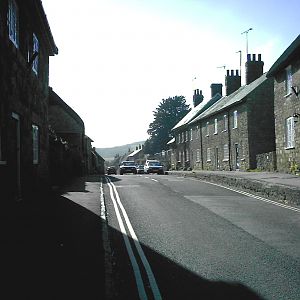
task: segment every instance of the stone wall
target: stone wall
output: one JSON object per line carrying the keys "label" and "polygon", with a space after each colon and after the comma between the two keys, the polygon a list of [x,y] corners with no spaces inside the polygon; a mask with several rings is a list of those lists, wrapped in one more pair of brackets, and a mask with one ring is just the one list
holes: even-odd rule
{"label": "stone wall", "polygon": [[267,171],[272,172],[276,170],[276,153],[275,151],[271,151],[273,152],[263,153],[256,155],[257,167],[258,170],[263,171]]}

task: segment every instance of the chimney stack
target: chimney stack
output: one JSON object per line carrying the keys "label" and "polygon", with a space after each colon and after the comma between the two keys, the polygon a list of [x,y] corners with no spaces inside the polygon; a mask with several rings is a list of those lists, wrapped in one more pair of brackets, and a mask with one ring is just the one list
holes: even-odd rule
{"label": "chimney stack", "polygon": [[238,70],[237,69],[234,75],[234,70],[227,70],[227,74],[225,77],[226,95],[227,96],[231,94],[237,90],[241,87],[241,77]]}
{"label": "chimney stack", "polygon": [[194,90],[193,101],[194,108],[195,107],[198,105],[203,101],[204,97],[202,94],[202,90],[199,91],[199,89],[195,89],[197,90]]}
{"label": "chimney stack", "polygon": [[246,84],[249,84],[258,78],[263,75],[263,69],[264,63],[265,62],[261,61],[261,54],[258,54],[258,57],[256,61],[256,56],[254,53],[252,56],[252,60],[251,58],[251,54],[247,54],[247,61],[245,65],[246,73]]}
{"label": "chimney stack", "polygon": [[212,83],[210,87],[211,87],[211,98],[213,98],[218,92],[222,97],[222,86],[224,86],[220,83]]}

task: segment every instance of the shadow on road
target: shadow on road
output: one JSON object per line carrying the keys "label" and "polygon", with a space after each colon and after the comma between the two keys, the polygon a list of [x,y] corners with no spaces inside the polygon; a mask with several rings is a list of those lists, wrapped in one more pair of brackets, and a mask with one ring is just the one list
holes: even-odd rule
{"label": "shadow on road", "polygon": [[[6,293],[2,299],[73,299],[84,299],[89,300],[98,299],[105,299],[104,254],[101,236],[102,222],[99,216],[87,209],[58,194],[49,194],[16,204],[10,208],[10,211],[1,211],[1,264],[2,286],[6,287],[0,293]],[[164,299],[260,299],[254,292],[242,285],[233,283],[208,281],[198,276],[149,248],[142,246],[151,264]],[[132,272],[128,273],[131,268],[128,261],[119,261],[116,257],[114,268],[115,288],[112,299],[138,299],[135,292],[136,288]],[[113,245],[124,247],[121,232],[109,227]],[[68,190],[84,192],[86,180],[79,179],[77,183],[69,186]],[[118,271],[123,271],[126,276],[120,276]],[[111,175],[110,180],[120,180]],[[90,177],[88,180],[98,180]]]}

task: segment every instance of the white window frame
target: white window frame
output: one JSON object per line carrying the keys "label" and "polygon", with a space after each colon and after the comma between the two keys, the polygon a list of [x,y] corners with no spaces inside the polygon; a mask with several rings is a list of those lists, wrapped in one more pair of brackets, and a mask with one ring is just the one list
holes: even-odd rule
{"label": "white window frame", "polygon": [[211,148],[207,148],[207,162],[211,162]]}
{"label": "white window frame", "polygon": [[206,124],[206,135],[208,138],[209,134],[209,121],[207,121]]}
{"label": "white window frame", "polygon": [[216,135],[218,132],[218,120],[216,117],[214,120],[214,134]]}
{"label": "white window frame", "polygon": [[185,142],[188,142],[188,131],[186,129],[185,134]]}
{"label": "white window frame", "polygon": [[286,135],[286,148],[284,149],[288,149],[295,148],[295,122],[294,117],[290,117],[286,119],[285,129]]}
{"label": "white window frame", "polygon": [[191,128],[190,131],[190,141],[193,141],[193,128]]}
{"label": "white window frame", "polygon": [[291,94],[292,92],[292,70],[291,66],[288,66],[285,70],[286,74],[285,83],[286,94],[287,96]]}
{"label": "white window frame", "polygon": [[[32,39],[33,44],[33,48],[32,55],[36,54],[34,53],[39,53],[39,41],[35,33],[33,33],[33,41]],[[37,76],[38,73],[38,61],[39,55],[37,55],[33,61],[32,65],[32,69]]]}
{"label": "white window frame", "polygon": [[229,146],[228,144],[224,144],[223,149],[223,161],[229,161]]}
{"label": "white window frame", "polygon": [[185,161],[188,162],[190,158],[190,154],[188,149],[186,149],[185,154]]}
{"label": "white window frame", "polygon": [[236,129],[238,126],[238,113],[236,109],[233,113],[233,129]]}
{"label": "white window frame", "polygon": [[200,162],[200,149],[196,149],[196,162]]}
{"label": "white window frame", "polygon": [[222,131],[226,132],[228,129],[228,123],[227,116],[225,113],[223,117],[224,123],[224,130]]}
{"label": "white window frame", "polygon": [[18,7],[15,1],[16,0],[9,0],[8,5],[8,13],[7,18],[8,32],[9,38],[15,46],[17,48],[19,48],[19,16]]}
{"label": "white window frame", "polygon": [[200,126],[197,125],[196,129],[197,127],[196,131],[197,129],[196,138],[197,139],[201,138],[200,137]]}
{"label": "white window frame", "polygon": [[33,124],[32,125],[32,142],[33,164],[38,164],[39,162],[39,127],[37,125]]}

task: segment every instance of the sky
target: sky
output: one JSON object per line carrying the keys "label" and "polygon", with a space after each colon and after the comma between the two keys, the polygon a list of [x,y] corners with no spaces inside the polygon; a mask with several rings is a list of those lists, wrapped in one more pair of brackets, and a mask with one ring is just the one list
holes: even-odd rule
{"label": "sky", "polygon": [[[240,69],[240,50],[242,61],[242,85],[245,79],[244,72],[247,43],[249,54],[261,54],[264,62],[264,72],[267,72],[272,65],[299,34],[300,22],[299,16],[300,8],[299,0],[280,1],[268,0],[253,0],[249,1],[237,0],[106,0],[41,0],[56,44],[59,50],[58,55],[50,57],[49,85],[81,118],[85,124],[85,133],[94,141],[93,146],[99,148],[112,147],[142,141],[148,138],[147,130],[154,119],[153,112],[164,98],[184,95],[187,103],[192,107],[192,96],[195,89],[202,90],[205,102],[209,100],[211,95],[210,88],[211,83],[222,83],[224,88],[226,70]],[[242,33],[251,28],[247,33]]]}

